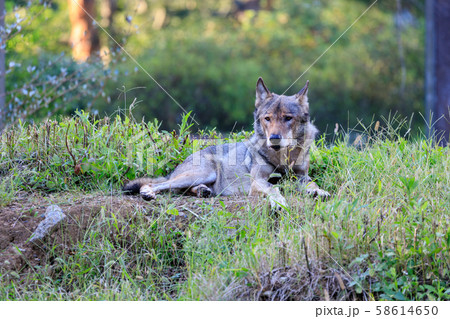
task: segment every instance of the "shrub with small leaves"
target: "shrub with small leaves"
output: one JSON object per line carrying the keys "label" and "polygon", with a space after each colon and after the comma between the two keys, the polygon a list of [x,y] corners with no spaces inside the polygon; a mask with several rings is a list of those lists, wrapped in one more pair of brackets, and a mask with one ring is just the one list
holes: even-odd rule
{"label": "shrub with small leaves", "polygon": [[6,14],[5,26],[0,32],[3,45],[7,52],[6,57],[5,74],[1,75],[6,77],[6,105],[2,113],[6,120],[6,124],[14,124],[29,119],[42,119],[62,112],[67,113],[81,108],[90,110],[95,99],[99,97],[105,97],[104,86],[106,81],[117,76],[111,69],[118,60],[119,51],[110,53],[109,64],[105,65],[99,55],[92,56],[89,60],[83,63],[77,63],[63,51],[59,54],[51,53],[42,53],[37,57],[17,54],[14,47],[18,44],[17,38],[22,38],[28,33],[32,32],[30,24],[47,10],[52,10],[48,1],[41,1],[37,3],[28,2],[25,7],[17,7]]}

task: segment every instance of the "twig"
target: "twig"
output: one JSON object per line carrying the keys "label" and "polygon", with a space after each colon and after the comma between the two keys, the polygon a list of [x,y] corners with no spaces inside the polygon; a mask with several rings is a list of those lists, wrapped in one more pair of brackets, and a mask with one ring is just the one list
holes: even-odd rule
{"label": "twig", "polygon": [[310,279],[310,283],[312,283],[312,272],[309,261],[307,248],[304,237],[302,237],[302,244],[304,248],[305,254],[306,263],[308,270],[308,274]]}
{"label": "twig", "polygon": [[71,122],[69,121],[66,132],[65,138],[65,142],[67,150],[73,161],[74,168],[75,170],[76,163],[77,163],[75,158],[70,149],[68,145],[68,133],[70,128]]}

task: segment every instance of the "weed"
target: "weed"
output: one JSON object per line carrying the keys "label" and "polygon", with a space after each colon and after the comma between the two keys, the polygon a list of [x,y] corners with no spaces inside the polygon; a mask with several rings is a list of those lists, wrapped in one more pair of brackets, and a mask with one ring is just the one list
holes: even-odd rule
{"label": "weed", "polygon": [[[80,111],[76,117],[34,125],[21,124],[1,134],[0,187],[0,220],[8,210],[17,209],[17,223],[25,223],[26,216],[40,216],[39,208],[49,202],[60,204],[67,213],[84,212],[78,223],[62,227],[41,247],[44,253],[38,263],[17,243],[25,261],[19,268],[7,268],[13,259],[5,260],[8,250],[3,245],[0,252],[2,264],[0,298],[10,300],[70,299],[75,300],[175,299],[180,300],[314,300],[323,299],[346,300],[450,300],[450,218],[450,149],[437,146],[430,140],[400,136],[401,129],[388,122],[365,128],[356,144],[351,142],[348,134],[337,134],[331,145],[327,145],[324,138],[319,139],[311,154],[311,175],[322,188],[332,193],[332,198],[325,202],[315,200],[295,190],[289,177],[282,186],[289,204],[279,215],[272,215],[265,200],[245,197],[199,199],[168,194],[149,204],[132,197],[123,197],[117,193],[124,181],[143,175],[161,176],[166,174],[193,152],[211,144],[243,139],[250,134],[242,132],[225,138],[213,131],[191,134],[187,115],[176,132],[160,131],[158,121],[137,123],[128,115],[101,119]],[[105,200],[94,209],[83,209],[77,197],[83,202],[92,201],[90,196],[100,192]],[[30,208],[32,194],[39,204]]]}

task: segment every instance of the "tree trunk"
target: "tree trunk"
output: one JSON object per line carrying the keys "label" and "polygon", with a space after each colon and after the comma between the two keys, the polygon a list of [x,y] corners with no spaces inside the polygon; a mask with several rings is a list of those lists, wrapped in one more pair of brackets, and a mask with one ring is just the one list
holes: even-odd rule
{"label": "tree trunk", "polygon": [[72,54],[74,59],[81,62],[86,61],[92,54],[100,49],[99,37],[92,18],[95,18],[95,0],[68,0],[69,8],[69,14],[72,27],[71,36]]}
{"label": "tree trunk", "polygon": [[434,132],[433,123],[433,114],[435,93],[434,92],[435,82],[434,65],[435,61],[434,50],[434,12],[433,8],[434,4],[434,0],[426,0],[425,15],[426,15],[425,50],[425,116],[427,128],[427,134],[429,138],[433,136]]}
{"label": "tree trunk", "polygon": [[[2,131],[6,122],[5,118],[6,116],[6,105],[5,101],[6,93],[5,82],[5,78],[6,74],[5,73],[6,69],[5,64],[5,48],[4,50],[5,44],[6,39],[0,38],[0,132]],[[6,15],[5,6],[5,0],[0,0],[0,28],[4,28],[5,24],[4,23],[5,13]]]}
{"label": "tree trunk", "polygon": [[434,124],[431,128],[431,134],[435,136],[437,142],[442,146],[447,146],[450,139],[450,2],[447,0],[427,0],[427,29],[426,84],[426,91],[427,113],[433,114],[428,123]]}
{"label": "tree trunk", "polygon": [[266,10],[271,11],[273,10],[273,0],[267,0],[266,6]]}
{"label": "tree trunk", "polygon": [[242,1],[236,0],[234,1],[237,11],[240,12],[248,10],[253,10],[258,11],[260,8],[260,0],[252,0]]}
{"label": "tree trunk", "polygon": [[406,82],[406,65],[402,36],[402,29],[400,20],[401,18],[402,11],[402,7],[401,0],[396,0],[396,5],[397,9],[396,14],[396,21],[395,25],[397,42],[399,59],[400,63],[400,69],[401,79],[399,92],[403,102],[405,92]]}
{"label": "tree trunk", "polygon": [[102,26],[108,28],[112,27],[113,26],[114,14],[117,10],[118,6],[117,4],[117,0],[102,0],[101,2],[100,13],[102,20]]}

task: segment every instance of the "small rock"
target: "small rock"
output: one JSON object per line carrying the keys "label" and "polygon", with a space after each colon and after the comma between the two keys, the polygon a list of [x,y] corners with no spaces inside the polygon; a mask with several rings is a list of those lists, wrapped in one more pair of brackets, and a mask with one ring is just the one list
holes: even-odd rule
{"label": "small rock", "polygon": [[37,227],[33,234],[31,235],[30,240],[32,242],[43,239],[46,235],[50,233],[52,229],[64,219],[66,218],[66,216],[58,205],[52,205],[47,208],[45,214],[45,218]]}

